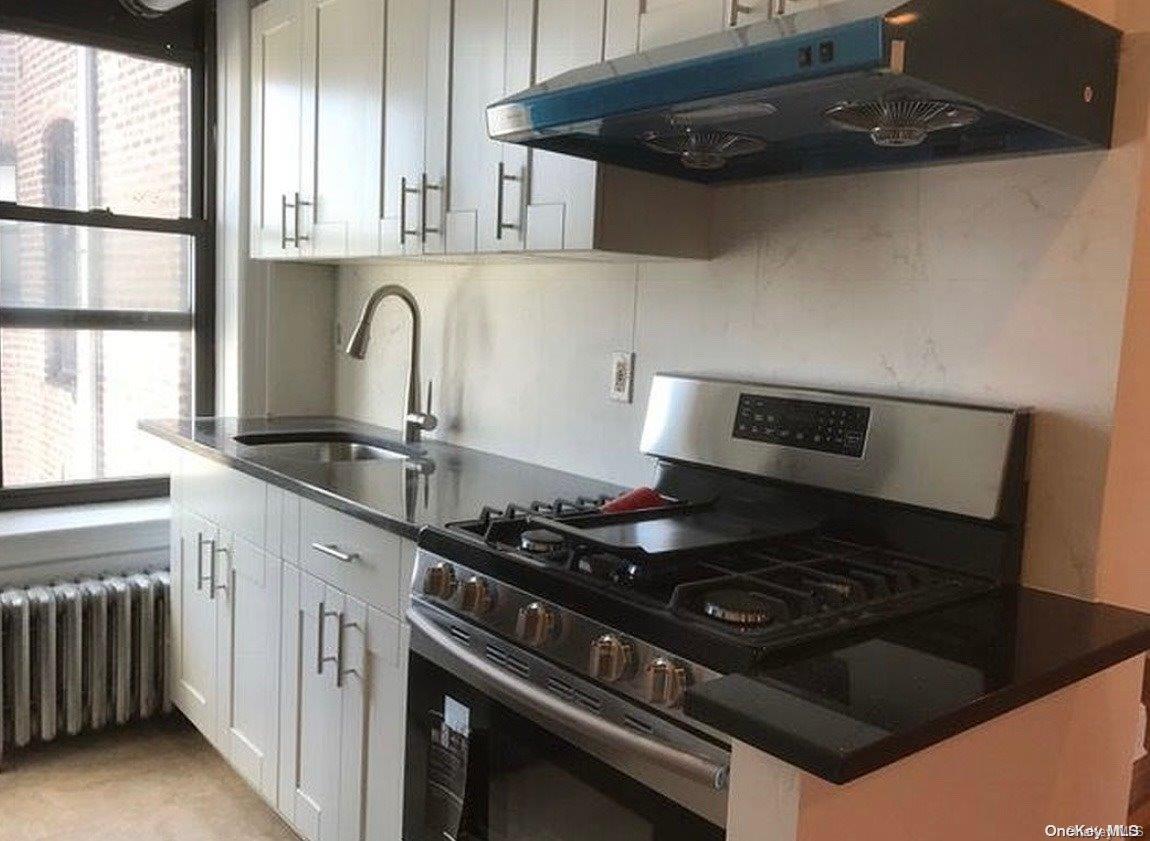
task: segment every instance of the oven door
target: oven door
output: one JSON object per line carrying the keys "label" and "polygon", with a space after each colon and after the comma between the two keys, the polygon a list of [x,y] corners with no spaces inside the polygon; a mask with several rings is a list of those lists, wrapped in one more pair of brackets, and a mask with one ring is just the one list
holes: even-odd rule
{"label": "oven door", "polygon": [[[476,628],[455,622],[450,615],[417,603],[411,608],[412,648],[409,671],[405,781],[404,841],[722,841],[725,834],[727,752],[724,747],[681,729],[564,672],[555,678],[556,667]],[[620,704],[632,710],[621,715]]]}

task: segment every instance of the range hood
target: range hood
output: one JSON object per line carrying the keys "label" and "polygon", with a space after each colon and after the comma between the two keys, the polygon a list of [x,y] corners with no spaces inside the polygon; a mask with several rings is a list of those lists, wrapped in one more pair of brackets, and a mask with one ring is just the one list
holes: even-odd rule
{"label": "range hood", "polygon": [[723,182],[1105,147],[1111,144],[1121,34],[1118,30],[1055,0],[843,0],[835,3],[571,71],[494,104],[487,109],[488,135],[496,139],[700,182]]}

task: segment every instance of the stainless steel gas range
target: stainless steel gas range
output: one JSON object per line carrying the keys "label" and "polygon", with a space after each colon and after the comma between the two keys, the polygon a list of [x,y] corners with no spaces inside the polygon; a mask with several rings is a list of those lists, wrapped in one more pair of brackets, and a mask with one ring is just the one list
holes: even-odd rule
{"label": "stainless steel gas range", "polygon": [[665,375],[653,382],[641,447],[656,460],[653,489],[620,499],[586,498],[517,502],[484,509],[473,519],[423,531],[413,576],[404,841],[583,841],[711,841],[724,837],[730,740],[691,715],[691,690],[813,641],[958,601],[1018,580],[1028,414],[1021,411]]}

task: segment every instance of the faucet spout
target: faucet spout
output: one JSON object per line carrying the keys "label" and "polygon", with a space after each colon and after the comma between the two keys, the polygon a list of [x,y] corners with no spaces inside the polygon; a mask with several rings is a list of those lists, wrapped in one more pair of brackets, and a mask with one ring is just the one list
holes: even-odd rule
{"label": "faucet spout", "polygon": [[409,290],[397,284],[387,284],[376,289],[365,302],[345,350],[350,357],[360,360],[364,359],[370,339],[370,327],[380,303],[387,298],[396,298],[405,304],[411,316],[412,325],[409,364],[407,375],[407,399],[402,425],[404,443],[409,444],[419,442],[422,431],[432,431],[437,425],[437,420],[431,412],[431,387],[429,382],[428,401],[426,411],[421,410],[420,383],[421,314],[416,300]]}

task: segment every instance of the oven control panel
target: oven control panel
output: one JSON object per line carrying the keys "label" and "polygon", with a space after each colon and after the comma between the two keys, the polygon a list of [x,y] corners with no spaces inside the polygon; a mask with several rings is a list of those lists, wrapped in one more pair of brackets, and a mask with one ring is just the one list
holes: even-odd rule
{"label": "oven control panel", "polygon": [[863,455],[871,414],[870,408],[864,406],[740,393],[733,433],[734,438],[779,445],[859,458]]}

